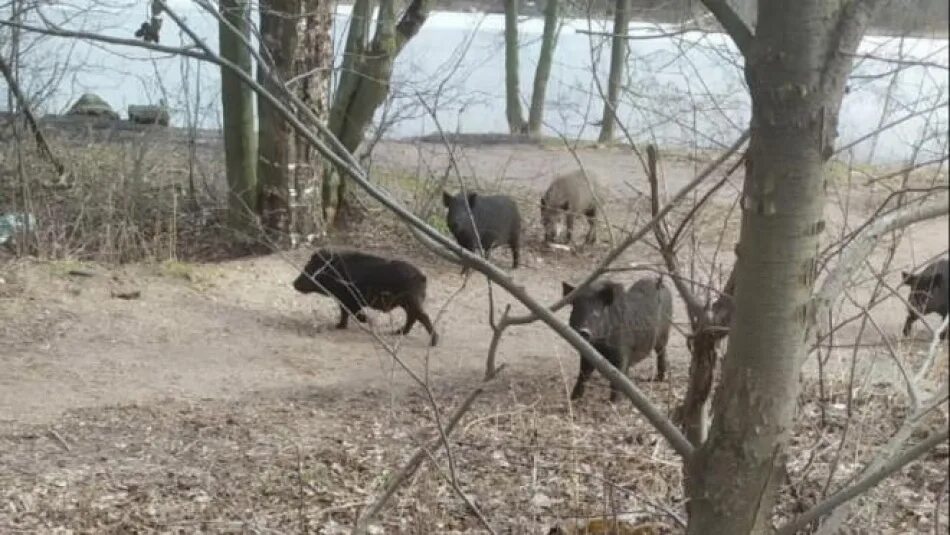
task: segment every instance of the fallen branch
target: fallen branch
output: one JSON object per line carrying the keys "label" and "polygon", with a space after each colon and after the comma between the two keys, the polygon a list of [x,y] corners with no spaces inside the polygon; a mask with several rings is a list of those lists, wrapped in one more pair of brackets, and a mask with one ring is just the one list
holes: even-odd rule
{"label": "fallen branch", "polygon": [[402,467],[399,471],[392,475],[379,495],[360,515],[352,531],[352,535],[361,535],[367,533],[368,528],[396,492],[417,470],[430,451],[436,450],[443,446],[448,447],[444,440],[454,429],[462,418],[470,409],[475,400],[484,392],[485,385],[483,384],[471,392],[458,408],[451,414],[439,437],[432,441],[430,445],[425,445],[419,448]]}

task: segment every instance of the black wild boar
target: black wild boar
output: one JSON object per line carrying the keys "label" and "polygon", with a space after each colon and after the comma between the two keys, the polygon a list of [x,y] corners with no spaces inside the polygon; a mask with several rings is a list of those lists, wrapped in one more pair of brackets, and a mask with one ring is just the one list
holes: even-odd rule
{"label": "black wild boar", "polygon": [[504,195],[482,195],[474,193],[452,195],[443,191],[443,202],[447,210],[446,220],[450,231],[460,246],[472,252],[479,252],[479,241],[487,259],[494,246],[509,245],[512,255],[512,269],[517,268],[519,263],[521,220],[517,206],[513,199]]}
{"label": "black wild boar", "polygon": [[544,231],[545,242],[552,243],[560,236],[562,228],[566,227],[566,243],[572,243],[575,217],[582,214],[586,217],[589,227],[584,243],[589,244],[596,242],[596,204],[592,189],[597,186],[593,176],[589,176],[590,184],[582,171],[578,170],[555,178],[541,198],[541,218]]}
{"label": "black wild boar", "polygon": [[437,344],[438,336],[423,306],[426,295],[427,279],[419,269],[405,261],[384,258],[364,253],[320,249],[313,256],[292,285],[300,293],[316,293],[333,297],[339,303],[341,316],[336,328],[347,328],[350,313],[361,322],[367,322],[362,309],[366,306],[386,313],[399,306],[406,312],[406,323],[398,332],[404,335],[409,333],[416,321],[420,321],[430,334],[432,347]]}
{"label": "black wild boar", "polygon": [[[656,380],[663,380],[667,369],[666,350],[671,325],[672,309],[672,296],[660,278],[639,279],[626,292],[620,284],[609,281],[595,281],[572,299],[569,324],[619,370],[626,375],[629,365],[635,365],[647,357],[651,350],[656,351],[657,363]],[[584,385],[595,368],[582,358],[578,377],[570,398],[577,399],[583,395]],[[610,401],[615,402],[620,392],[611,385]],[[563,282],[564,296],[573,291],[574,287]]]}
{"label": "black wild boar", "polygon": [[[946,318],[948,314],[948,303],[950,303],[950,257],[939,260],[929,265],[916,275],[902,271],[902,284],[910,286],[911,291],[908,300],[910,305],[902,332],[904,336],[909,336],[912,325],[919,317],[932,313],[940,314],[942,318]],[[940,334],[941,339],[947,339],[948,329],[944,329]]]}

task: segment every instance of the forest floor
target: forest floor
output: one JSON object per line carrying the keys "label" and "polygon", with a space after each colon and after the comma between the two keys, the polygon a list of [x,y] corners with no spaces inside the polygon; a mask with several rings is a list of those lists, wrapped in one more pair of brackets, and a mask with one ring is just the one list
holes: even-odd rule
{"label": "forest floor", "polygon": [[[436,429],[428,394],[402,370],[382,343],[391,344],[400,359],[428,382],[441,420],[481,383],[490,336],[485,278],[460,276],[458,268],[419,248],[395,223],[370,218],[335,242],[414,261],[429,277],[427,308],[441,335],[439,347],[429,348],[421,327],[402,339],[333,327],[338,310],[329,299],[296,294],[289,285],[307,256],[307,249],[214,263],[172,261],[116,265],[68,260],[7,259],[0,266],[0,532],[212,532],[217,533],[344,532],[392,474]],[[542,325],[514,327],[503,338],[498,360],[507,366],[486,388],[450,438],[451,458],[439,453],[399,492],[381,518],[378,533],[483,533],[479,519],[453,489],[461,490],[499,533],[545,533],[556,524],[606,514],[652,524],[649,533],[679,532],[684,510],[681,467],[673,451],[629,404],[608,405],[606,383],[598,376],[581,402],[570,404],[567,395],[577,371],[578,356]],[[781,519],[807,508],[822,491],[845,419],[848,377],[853,355],[858,363],[852,429],[830,488],[838,488],[896,428],[908,404],[888,344],[910,365],[920,361],[930,342],[920,323],[910,339],[900,337],[904,305],[894,296],[872,310],[884,335],[868,329],[856,350],[857,322],[841,329],[825,370],[825,427],[818,426],[817,370],[806,366],[799,424],[791,450],[792,484],[784,487]],[[600,228],[601,243],[572,253],[541,246],[536,200],[552,175],[576,167],[574,153],[531,143],[466,146],[456,156],[461,174],[484,189],[506,190],[519,198],[527,223],[523,268],[511,272],[516,282],[544,303],[560,297],[560,280],[577,281],[609,247],[610,233]],[[945,445],[863,498],[850,525],[857,533],[925,533],[948,524]],[[613,239],[648,219],[647,184],[637,159],[625,149],[584,148],[575,156],[600,178]],[[376,150],[373,164],[380,181],[420,207],[411,176],[442,174],[449,159],[440,145],[385,141]],[[729,264],[738,230],[735,202],[740,181],[733,178],[702,212],[680,254]],[[889,184],[842,180],[830,184],[829,235],[862,222],[889,193]],[[683,335],[674,333],[669,348],[671,370],[665,382],[652,382],[653,364],[647,361],[632,369],[631,376],[664,412],[671,414],[684,394],[689,361]],[[899,274],[948,249],[947,218],[914,226],[896,248],[887,283],[897,289]],[[671,195],[709,161],[708,154],[663,161],[664,188]],[[658,266],[660,258],[647,242],[630,249],[619,265]],[[370,323],[379,333],[401,324],[401,315],[374,313]],[[512,302],[514,313],[524,309],[501,291],[494,292],[497,311]],[[870,293],[871,277],[851,292],[858,301]],[[945,344],[933,380],[948,373]],[[684,309],[677,300],[674,318],[681,331],[686,328]],[[612,277],[627,283],[645,273],[623,272]],[[510,258],[504,251],[494,257],[506,269]],[[697,262],[694,271],[708,276],[708,265]],[[883,246],[871,263],[884,259]]]}

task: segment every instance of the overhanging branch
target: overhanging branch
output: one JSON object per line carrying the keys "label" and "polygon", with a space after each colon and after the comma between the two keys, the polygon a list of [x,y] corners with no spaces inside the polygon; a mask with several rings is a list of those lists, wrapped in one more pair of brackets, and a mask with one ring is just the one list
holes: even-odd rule
{"label": "overhanging branch", "polygon": [[732,39],[743,56],[748,57],[749,52],[754,36],[752,31],[732,8],[727,4],[725,0],[703,0],[703,3],[710,12],[715,16],[726,32]]}

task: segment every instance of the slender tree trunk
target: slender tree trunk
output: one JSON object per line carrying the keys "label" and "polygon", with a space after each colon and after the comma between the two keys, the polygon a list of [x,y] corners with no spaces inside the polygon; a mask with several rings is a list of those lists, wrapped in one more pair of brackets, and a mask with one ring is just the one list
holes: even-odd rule
{"label": "slender tree trunk", "polygon": [[[236,228],[247,229],[252,227],[253,218],[257,211],[257,150],[254,133],[254,100],[252,90],[243,84],[237,76],[222,67],[221,80],[221,91],[227,179],[229,186],[229,222]],[[250,74],[252,65],[250,52],[244,45],[240,37],[234,34],[228,26],[222,23],[219,28],[219,47],[222,56]],[[250,3],[246,0],[221,0],[219,5],[224,18],[245,36],[249,36]]]}
{"label": "slender tree trunk", "polygon": [[[393,63],[398,54],[423,25],[428,16],[429,0],[412,0],[400,19],[396,24],[394,0],[381,0],[376,28],[371,43],[366,44],[369,16],[372,12],[370,0],[358,0],[354,7],[349,36],[344,54],[344,67],[335,92],[330,113],[329,128],[350,152],[356,152],[363,140],[366,129],[372,121],[376,111],[388,95]],[[346,181],[341,179],[336,183],[334,226],[344,226],[347,217]],[[325,217],[328,203],[332,193],[331,178],[334,170],[329,169],[324,172],[323,194]]]}
{"label": "slender tree trunk", "polygon": [[752,98],[753,112],[746,181],[742,197],[742,221],[736,269],[735,314],[719,387],[713,405],[713,421],[708,438],[689,463],[689,533],[767,534],[771,529],[770,520],[779,484],[783,481],[787,442],[791,431],[799,389],[799,372],[805,352],[806,319],[815,278],[818,238],[824,226],[825,164],[832,152],[844,84],[851,65],[849,52],[854,52],[869,15],[864,11],[871,2],[800,0],[796,2],[760,2],[757,36],[739,44],[746,56],[746,77]]}
{"label": "slender tree trunk", "polygon": [[[333,44],[331,30],[332,21],[331,2],[324,0],[300,0],[300,15],[297,28],[298,40],[293,73],[296,78],[291,88],[319,119],[327,120],[329,112],[329,92],[333,55]],[[302,237],[317,231],[319,200],[316,195],[309,198],[305,196],[304,191],[315,191],[323,167],[321,157],[300,134],[294,134],[294,154],[291,159],[294,163],[293,186],[297,196],[296,206],[292,210],[292,230]]]}
{"label": "slender tree trunk", "polygon": [[[290,127],[264,98],[258,98],[258,209],[264,229],[275,239],[286,237],[289,230],[290,209],[289,204],[289,169]],[[271,70],[282,80],[287,80],[291,74],[297,45],[297,30],[296,26],[299,4],[298,0],[259,0],[260,16],[261,56],[271,61]],[[269,91],[278,95],[280,89],[268,78],[263,66],[258,65],[258,81]]]}
{"label": "slender tree trunk", "polygon": [[539,136],[542,124],[547,83],[549,79],[558,33],[558,0],[547,0],[544,13],[544,24],[540,52],[533,85],[531,103],[529,111],[528,133],[533,136]]}
{"label": "slender tree trunk", "polygon": [[599,141],[603,143],[610,142],[614,138],[615,115],[618,106],[620,90],[623,80],[627,49],[627,42],[625,37],[628,33],[629,19],[629,0],[616,0],[612,42],[611,47],[611,58],[608,79],[606,101],[604,106],[601,130],[599,136]]}
{"label": "slender tree trunk", "polygon": [[505,45],[505,72],[506,94],[506,114],[510,133],[515,134],[525,133],[527,126],[524,119],[520,96],[519,65],[518,20],[518,0],[504,0],[505,18],[505,29],[504,33]]}

